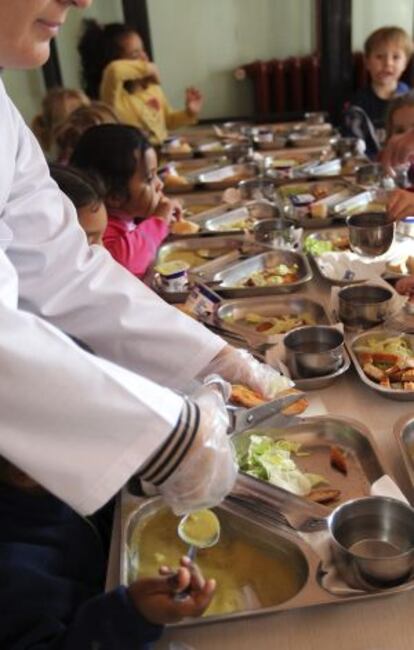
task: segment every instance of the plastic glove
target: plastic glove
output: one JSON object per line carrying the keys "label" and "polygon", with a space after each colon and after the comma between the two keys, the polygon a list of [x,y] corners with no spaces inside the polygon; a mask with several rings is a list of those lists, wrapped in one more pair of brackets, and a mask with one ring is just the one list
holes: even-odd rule
{"label": "plastic glove", "polygon": [[219,392],[208,386],[200,391],[194,402],[200,407],[200,422],[198,431],[191,447],[178,468],[159,488],[164,499],[177,515],[217,505],[231,491],[237,475],[237,467],[233,454],[233,449],[227,433],[229,420],[225,404]]}
{"label": "plastic glove", "polygon": [[237,349],[230,346],[225,346],[221,351],[209,364],[204,371],[203,376],[213,373],[219,374],[226,380],[234,384],[242,384],[247,386],[261,394],[265,398],[270,399],[274,398],[276,394],[293,386],[293,382],[268,365],[259,362],[249,353],[245,350],[241,349]]}

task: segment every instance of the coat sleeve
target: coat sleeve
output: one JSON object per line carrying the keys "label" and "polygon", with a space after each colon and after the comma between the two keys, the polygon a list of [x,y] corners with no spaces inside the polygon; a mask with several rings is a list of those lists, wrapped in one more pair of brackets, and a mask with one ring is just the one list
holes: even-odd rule
{"label": "coat sleeve", "polygon": [[121,102],[122,97],[125,92],[124,83],[127,81],[131,81],[143,79],[148,76],[148,64],[144,61],[137,61],[120,59],[111,62],[106,67],[103,73],[100,89],[100,99],[105,102],[114,107],[119,106]]}
{"label": "coat sleeve", "polygon": [[184,126],[188,126],[196,124],[198,120],[197,116],[192,115],[185,110],[177,110],[171,107],[164,93],[161,88],[163,99],[163,108],[165,116],[165,120],[168,130],[174,130]]}

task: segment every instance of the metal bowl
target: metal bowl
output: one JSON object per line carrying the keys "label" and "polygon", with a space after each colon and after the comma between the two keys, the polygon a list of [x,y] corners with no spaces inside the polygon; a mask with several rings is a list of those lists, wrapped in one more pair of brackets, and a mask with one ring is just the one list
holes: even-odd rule
{"label": "metal bowl", "polygon": [[348,328],[357,328],[366,329],[382,323],[387,318],[393,294],[391,290],[381,286],[364,284],[345,287],[338,292],[338,304],[339,318]]}
{"label": "metal bowl", "polygon": [[253,179],[243,180],[238,183],[238,187],[240,191],[242,200],[259,200],[263,199],[272,200],[275,195],[275,181],[271,179],[261,178],[255,178]]}
{"label": "metal bowl", "polygon": [[253,233],[256,241],[273,247],[274,248],[292,248],[296,249],[299,245],[300,241],[301,230],[297,228],[295,222],[291,220],[282,218],[278,218],[276,219],[266,219],[259,222],[253,227]]}
{"label": "metal bowl", "polygon": [[328,519],[328,526],[331,538],[331,547],[334,561],[341,575],[348,584],[358,588],[365,584],[378,588],[392,587],[403,582],[410,577],[414,568],[414,509],[401,501],[386,497],[367,497],[346,502],[335,509]]}
{"label": "metal bowl", "polygon": [[306,326],[298,328],[285,335],[284,342],[286,353],[286,360],[293,377],[303,378],[327,375],[339,369],[343,363],[344,357],[344,338],[342,333],[334,327],[318,325],[314,326]]}
{"label": "metal bowl", "polygon": [[348,216],[346,221],[349,231],[349,237],[350,247],[352,251],[358,254],[373,257],[381,255],[388,251],[394,241],[395,229],[395,222],[390,220],[389,216],[385,213],[377,212],[367,212]]}

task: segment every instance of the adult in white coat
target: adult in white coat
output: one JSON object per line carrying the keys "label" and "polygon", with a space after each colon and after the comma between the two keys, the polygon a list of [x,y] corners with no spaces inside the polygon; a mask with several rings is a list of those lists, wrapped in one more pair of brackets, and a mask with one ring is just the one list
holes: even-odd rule
{"label": "adult in white coat", "polygon": [[[72,205],[51,179],[40,148],[0,83],[0,454],[81,513],[90,513],[102,505],[135,473],[156,484],[178,512],[219,501],[231,487],[236,473],[226,433],[227,421],[221,398],[212,391],[197,401],[185,400],[178,392],[191,378],[217,370],[228,380],[245,382],[269,395],[277,389],[277,374],[227,345],[200,325],[168,305],[111,259],[109,253],[98,247],[88,247]],[[71,7],[88,7],[93,0],[0,0],[0,67],[27,68],[41,65],[48,59],[50,39],[56,35]],[[96,358],[76,346],[62,331],[81,339],[95,349]]]}

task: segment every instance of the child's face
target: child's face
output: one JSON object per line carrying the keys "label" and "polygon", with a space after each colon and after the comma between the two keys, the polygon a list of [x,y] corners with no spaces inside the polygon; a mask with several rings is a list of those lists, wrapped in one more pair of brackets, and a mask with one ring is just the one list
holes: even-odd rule
{"label": "child's face", "polygon": [[163,196],[162,190],[164,185],[157,174],[157,157],[154,149],[149,147],[146,151],[141,161],[137,161],[137,166],[134,175],[130,178],[128,186],[129,198],[120,207],[131,215],[132,218],[137,217],[147,217],[151,216]]}
{"label": "child's face", "polygon": [[393,112],[392,116],[391,135],[399,134],[404,133],[414,128],[414,105],[407,105],[399,108]]}
{"label": "child's face", "polygon": [[102,238],[107,225],[108,219],[105,205],[102,203],[97,204],[93,203],[77,209],[79,223],[85,232],[89,245],[95,244],[99,245],[103,245]]}
{"label": "child's face", "polygon": [[407,57],[403,49],[398,44],[386,43],[374,50],[366,57],[366,66],[373,83],[378,86],[386,86],[395,85],[404,71],[407,64]]}
{"label": "child's face", "polygon": [[121,52],[121,58],[127,59],[148,61],[149,59],[144,47],[142,40],[138,34],[133,32],[131,32],[121,38],[119,43]]}

